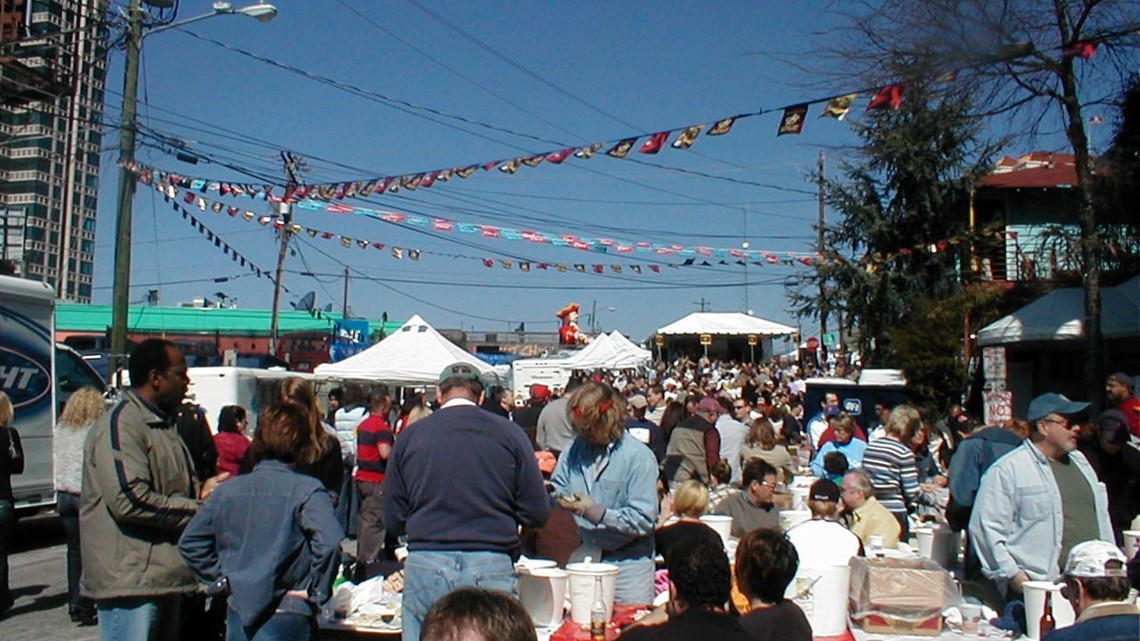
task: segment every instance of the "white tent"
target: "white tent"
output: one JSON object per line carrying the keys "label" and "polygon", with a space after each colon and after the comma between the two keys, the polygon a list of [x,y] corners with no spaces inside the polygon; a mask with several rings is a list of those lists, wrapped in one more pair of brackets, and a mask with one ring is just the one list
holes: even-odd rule
{"label": "white tent", "polygon": [[628,355],[632,359],[642,361],[638,364],[646,364],[652,360],[653,356],[652,352],[637,345],[618,331],[614,330],[610,335],[611,340],[618,346],[621,351]]}
{"label": "white tent", "polygon": [[562,361],[562,366],[568,369],[624,369],[642,366],[649,362],[651,355],[648,351],[640,349],[617,331],[610,334],[600,334],[586,347],[576,354]]}
{"label": "white tent", "polygon": [[769,336],[789,335],[796,332],[795,328],[743,313],[727,312],[723,313],[707,312],[695,312],[657,330],[658,335],[697,335],[702,334],[742,336],[746,335]]}
{"label": "white tent", "polygon": [[[978,345],[987,346],[1037,341],[1071,340],[1084,338],[1084,290],[1080,288],[1063,288],[1054,290],[1013,313],[990,324],[978,331]],[[1135,277],[1118,286],[1103,290],[1101,322],[1104,338],[1140,337],[1140,277]]]}
{"label": "white tent", "polygon": [[437,383],[439,375],[444,368],[453,363],[462,362],[469,363],[485,374],[492,372],[492,367],[449,341],[418,315],[414,315],[398,330],[375,345],[360,353],[339,362],[319,365],[315,370],[316,374],[335,378],[360,379],[400,386],[411,386]]}

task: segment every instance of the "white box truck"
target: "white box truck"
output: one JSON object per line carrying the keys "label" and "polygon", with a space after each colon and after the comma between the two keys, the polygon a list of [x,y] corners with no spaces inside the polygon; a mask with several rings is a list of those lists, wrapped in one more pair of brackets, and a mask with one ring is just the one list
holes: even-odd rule
{"label": "white box truck", "polygon": [[105,382],[79,354],[67,346],[54,344],[55,293],[51,287],[43,283],[0,275],[0,390],[7,394],[15,408],[13,425],[20,434],[25,452],[24,473],[11,477],[17,510],[24,511],[54,506],[52,448],[52,430],[59,410],[72,392],[89,385],[104,391]]}

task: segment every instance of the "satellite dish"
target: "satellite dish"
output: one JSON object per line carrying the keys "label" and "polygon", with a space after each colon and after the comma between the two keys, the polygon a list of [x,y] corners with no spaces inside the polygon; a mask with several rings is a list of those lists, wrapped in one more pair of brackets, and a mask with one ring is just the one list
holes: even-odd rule
{"label": "satellite dish", "polygon": [[311,291],[301,297],[301,299],[292,305],[295,310],[311,312],[314,310],[315,300],[315,292]]}
{"label": "satellite dish", "polygon": [[327,313],[327,312],[331,312],[333,308],[333,304],[330,302],[324,307],[323,311]]}

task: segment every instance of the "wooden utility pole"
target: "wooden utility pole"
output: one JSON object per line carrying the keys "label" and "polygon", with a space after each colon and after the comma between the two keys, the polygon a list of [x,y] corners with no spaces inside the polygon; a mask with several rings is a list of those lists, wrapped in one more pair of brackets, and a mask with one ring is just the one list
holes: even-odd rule
{"label": "wooden utility pole", "polygon": [[[280,242],[274,282],[274,292],[272,302],[271,322],[269,344],[269,352],[272,356],[277,357],[280,296],[282,285],[283,271],[289,243],[292,233],[292,203],[288,202],[289,198],[283,198],[277,205],[277,212],[282,222],[280,230]],[[281,156],[287,181],[286,194],[291,194],[299,183],[296,173],[302,162],[300,158],[289,152],[281,152]]]}
{"label": "wooden utility pole", "polygon": [[[825,236],[825,180],[824,176],[825,162],[825,153],[821,150],[818,154],[817,167],[818,213],[818,220],[817,227],[818,231],[817,252],[822,259],[824,254]],[[819,313],[820,323],[820,342],[823,346],[823,335],[827,333],[828,329],[827,321],[829,312],[826,289],[826,279],[821,277],[819,283],[820,293]],[[826,347],[823,347],[824,353],[826,353]]]}

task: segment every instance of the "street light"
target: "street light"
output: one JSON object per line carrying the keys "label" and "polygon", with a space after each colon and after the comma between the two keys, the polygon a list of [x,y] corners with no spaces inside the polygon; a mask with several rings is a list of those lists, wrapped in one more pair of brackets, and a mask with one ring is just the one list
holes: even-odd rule
{"label": "street light", "polygon": [[124,165],[120,167],[117,196],[117,214],[115,248],[115,262],[112,299],[111,360],[112,372],[122,366],[126,350],[127,318],[129,310],[129,298],[132,240],[132,214],[135,178],[125,165],[134,161],[136,146],[138,73],[140,52],[143,38],[148,35],[221,15],[244,15],[265,23],[277,16],[275,5],[261,2],[234,10],[230,2],[214,2],[212,12],[180,21],[155,27],[147,31],[143,30],[143,2],[160,7],[170,5],[162,0],[130,0],[127,18],[125,69],[121,123],[120,160]]}

